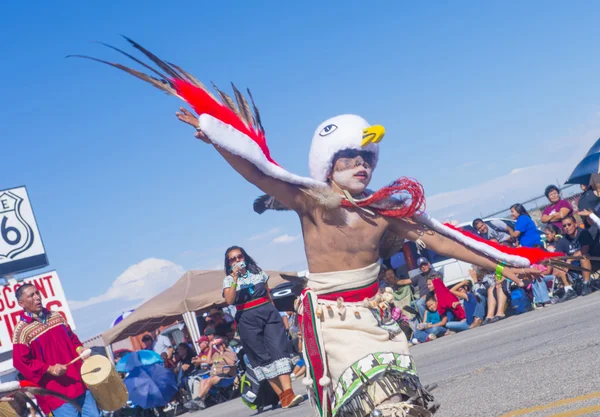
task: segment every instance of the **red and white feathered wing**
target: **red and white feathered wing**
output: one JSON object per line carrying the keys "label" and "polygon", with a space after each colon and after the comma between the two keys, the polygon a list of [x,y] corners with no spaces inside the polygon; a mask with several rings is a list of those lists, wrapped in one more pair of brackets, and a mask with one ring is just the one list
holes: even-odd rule
{"label": "red and white feathered wing", "polygon": [[[327,187],[326,183],[291,173],[275,162],[266,143],[265,133],[260,119],[260,115],[249,90],[248,94],[252,103],[252,109],[244,96],[232,84],[235,100],[214,86],[220,101],[198,80],[177,65],[165,62],[132,40],[124,38],[158,66],[158,70],[146,64],[127,53],[109,45],[104,45],[123,54],[160,77],[151,76],[120,64],[80,55],[73,56],[95,60],[122,70],[162,90],[187,102],[199,116],[200,126],[202,130],[214,144],[249,161],[265,174],[283,181],[305,187]],[[509,248],[489,242],[462,230],[441,223],[423,212],[424,198],[421,185],[413,180],[402,178],[362,200],[353,201],[343,200],[342,205],[373,209],[382,215],[396,217],[410,217],[414,215],[418,221],[438,232],[490,257],[514,266],[525,267],[550,257],[562,255],[549,253],[540,249],[518,248]],[[397,193],[405,193],[411,197],[398,207],[377,208],[377,203]]]}

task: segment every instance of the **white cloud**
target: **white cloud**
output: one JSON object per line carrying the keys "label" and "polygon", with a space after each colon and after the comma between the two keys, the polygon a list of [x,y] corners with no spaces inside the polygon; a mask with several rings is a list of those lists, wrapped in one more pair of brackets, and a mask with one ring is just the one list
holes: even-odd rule
{"label": "white cloud", "polygon": [[280,228],[274,228],[265,232],[252,236],[247,240],[252,241],[263,239],[271,236],[276,234],[280,232]]}
{"label": "white cloud", "polygon": [[300,239],[301,235],[300,234],[293,236],[288,234],[284,234],[274,238],[271,243],[278,244],[287,244],[295,241],[299,239]]}
{"label": "white cloud", "polygon": [[130,267],[126,270],[114,281],[109,289],[103,294],[93,297],[83,301],[69,301],[70,310],[75,310],[110,301],[119,299],[132,301],[139,300],[144,301],[152,297],[167,288],[179,279],[185,272],[184,268],[170,261],[161,259],[152,258],[148,258]]}
{"label": "white cloud", "polygon": [[427,211],[441,220],[455,219],[461,221],[470,221],[475,217],[506,209],[512,204],[525,201],[542,194],[546,186],[559,180],[562,185],[574,168],[598,137],[599,127],[596,122],[595,126],[589,126],[587,131],[577,133],[570,137],[550,140],[540,146],[543,155],[536,155],[536,161],[551,161],[551,163],[541,163],[513,169],[508,173],[471,187],[436,194],[427,197]]}

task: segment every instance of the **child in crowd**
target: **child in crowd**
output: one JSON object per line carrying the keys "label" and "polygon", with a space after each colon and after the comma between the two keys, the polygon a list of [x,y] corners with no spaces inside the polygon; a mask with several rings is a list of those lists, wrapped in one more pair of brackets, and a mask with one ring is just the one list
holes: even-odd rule
{"label": "child in crowd", "polygon": [[424,322],[418,325],[413,338],[412,343],[415,344],[422,343],[434,340],[438,337],[444,336],[449,331],[444,327],[448,320],[446,316],[441,317],[438,311],[438,305],[434,294],[429,294],[426,299],[426,310],[424,314]]}

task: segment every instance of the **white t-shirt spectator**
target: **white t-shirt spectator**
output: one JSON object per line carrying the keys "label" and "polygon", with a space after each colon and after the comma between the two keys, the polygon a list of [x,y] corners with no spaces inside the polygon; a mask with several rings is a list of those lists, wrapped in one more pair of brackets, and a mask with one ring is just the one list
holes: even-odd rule
{"label": "white t-shirt spectator", "polygon": [[168,350],[172,347],[169,338],[161,334],[160,334],[158,335],[157,335],[153,345],[153,351],[159,355],[164,352],[168,354]]}

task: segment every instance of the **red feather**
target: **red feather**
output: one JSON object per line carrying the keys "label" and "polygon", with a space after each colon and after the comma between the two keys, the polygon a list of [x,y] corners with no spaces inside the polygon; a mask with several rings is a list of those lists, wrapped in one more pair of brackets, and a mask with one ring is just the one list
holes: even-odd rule
{"label": "red feather", "polygon": [[[391,184],[375,192],[368,197],[359,201],[355,201],[356,205],[374,210],[380,215],[389,217],[402,218],[411,217],[419,211],[424,210],[425,202],[424,190],[422,185],[415,180],[404,178],[400,178]],[[389,198],[393,195],[400,193],[407,194],[411,197],[405,202],[401,202],[398,207],[391,208],[387,209],[372,207],[372,205],[378,202],[383,201]],[[343,207],[349,208],[353,207],[352,203],[344,199],[341,203]]]}
{"label": "red feather", "polygon": [[528,259],[531,264],[536,264],[545,259],[550,259],[548,258],[566,256],[565,254],[558,252],[549,252],[539,248],[534,248],[522,247],[516,248],[504,246],[494,242],[486,240],[477,235],[456,227],[451,224],[446,224],[444,225],[458,232],[479,242],[489,245],[502,252],[509,255],[519,256]]}
{"label": "red feather", "polygon": [[183,80],[175,79],[171,81],[174,85],[177,92],[196,112],[198,115],[207,114],[212,116],[224,123],[231,126],[249,137],[260,147],[268,161],[276,165],[279,165],[270,157],[270,151],[266,143],[266,138],[264,134],[253,127],[248,127],[235,112],[215,100],[205,91]]}

